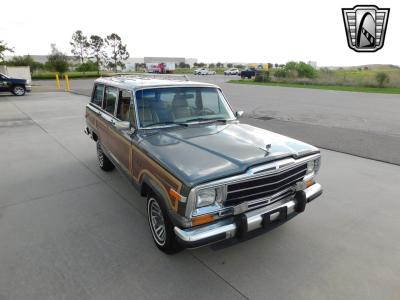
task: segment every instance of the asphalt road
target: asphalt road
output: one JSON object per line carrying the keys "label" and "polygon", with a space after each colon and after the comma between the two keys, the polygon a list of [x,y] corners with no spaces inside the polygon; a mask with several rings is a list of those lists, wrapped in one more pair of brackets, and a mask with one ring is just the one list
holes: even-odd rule
{"label": "asphalt road", "polygon": [[319,178],[325,189],[324,195],[308,205],[304,213],[272,231],[242,243],[231,243],[182,252],[174,256],[163,255],[153,244],[145,216],[145,199],[139,196],[132,186],[116,172],[104,173],[97,166],[94,143],[82,132],[84,125],[83,111],[88,97],[63,93],[34,93],[22,98],[0,96],[0,266],[0,299],[244,299],[400,299],[400,293],[400,206],[398,186],[400,179],[400,166],[393,165],[326,150],[322,150],[323,162]]}
{"label": "asphalt road", "polygon": [[[243,121],[267,129],[285,134],[308,142],[322,148],[393,163],[400,165],[400,157],[398,149],[400,149],[400,95],[348,92],[293,88],[242,85],[225,83],[229,79],[238,77],[234,76],[230,77],[220,75],[210,76],[200,76],[188,75],[192,80],[210,82],[221,86],[229,101],[236,110],[244,110],[246,114]],[[71,87],[77,94],[90,95],[93,84],[93,79],[71,80]],[[44,89],[53,87],[54,82],[41,80],[38,84]]]}

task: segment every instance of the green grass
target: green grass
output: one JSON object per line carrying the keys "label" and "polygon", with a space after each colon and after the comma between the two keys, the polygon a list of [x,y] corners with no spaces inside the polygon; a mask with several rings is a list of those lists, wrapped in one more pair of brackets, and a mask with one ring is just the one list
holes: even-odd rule
{"label": "green grass", "polygon": [[252,80],[230,80],[229,83],[244,84],[254,85],[271,86],[275,86],[297,88],[306,88],[313,89],[330,90],[345,91],[354,92],[377,93],[400,94],[400,87],[382,87],[384,88],[373,87],[349,86],[333,85],[305,84],[299,83],[291,83],[261,82],[255,82]]}
{"label": "green grass", "polygon": [[[80,72],[70,71],[72,72],[68,72],[64,73],[67,74],[70,79],[75,78],[95,78],[99,77],[97,71],[91,71],[83,73],[84,72]],[[37,72],[32,74],[32,79],[34,80],[51,79],[55,79],[55,72],[45,71],[40,71],[42,72]],[[109,72],[100,72],[100,76],[110,76],[114,74],[115,73]]]}

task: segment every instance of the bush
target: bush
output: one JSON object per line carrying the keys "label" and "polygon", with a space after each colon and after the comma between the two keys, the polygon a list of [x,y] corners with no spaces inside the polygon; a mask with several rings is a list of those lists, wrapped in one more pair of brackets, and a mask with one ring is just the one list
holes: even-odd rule
{"label": "bush", "polygon": [[34,61],[32,57],[30,55],[26,55],[24,56],[14,56],[11,60],[7,62],[7,65],[12,66],[29,66],[30,68],[31,73],[39,69],[43,69],[44,67],[44,65],[38,62]]}
{"label": "bush", "polygon": [[98,71],[96,63],[89,60],[85,63],[80,64],[76,67],[76,71],[81,72]]}
{"label": "bush", "polygon": [[256,73],[254,81],[257,82],[269,82],[270,80],[269,73],[270,72],[266,71],[257,70]]}
{"label": "bush", "polygon": [[383,87],[385,83],[389,82],[389,77],[386,73],[382,72],[378,72],[380,73],[377,73],[375,77],[378,83],[378,85],[379,87]]}
{"label": "bush", "polygon": [[287,73],[285,68],[280,67],[280,68],[275,69],[274,76],[278,78],[282,78],[287,77]]}

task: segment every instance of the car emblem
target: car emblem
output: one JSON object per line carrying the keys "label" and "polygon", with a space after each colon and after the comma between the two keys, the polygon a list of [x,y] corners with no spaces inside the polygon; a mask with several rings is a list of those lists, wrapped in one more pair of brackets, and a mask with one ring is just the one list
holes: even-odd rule
{"label": "car emblem", "polygon": [[269,152],[271,148],[272,145],[271,144],[267,144],[266,147],[265,147],[267,152]]}
{"label": "car emblem", "polygon": [[347,38],[349,48],[357,52],[373,52],[377,51],[383,47],[390,9],[388,8],[379,8],[374,5],[358,5],[351,8],[343,8],[342,11],[343,17]]}

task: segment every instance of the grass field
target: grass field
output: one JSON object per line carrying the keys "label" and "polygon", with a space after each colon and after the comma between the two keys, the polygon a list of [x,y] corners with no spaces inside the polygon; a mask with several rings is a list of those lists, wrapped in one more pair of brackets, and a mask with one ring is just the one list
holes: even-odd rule
{"label": "grass field", "polygon": [[338,85],[324,85],[308,83],[288,83],[266,82],[255,82],[252,80],[230,80],[229,83],[244,84],[254,85],[271,86],[275,86],[297,88],[304,88],[315,89],[330,90],[345,91],[354,92],[377,93],[400,94],[400,87],[385,87],[381,88],[375,87],[350,86]]}

